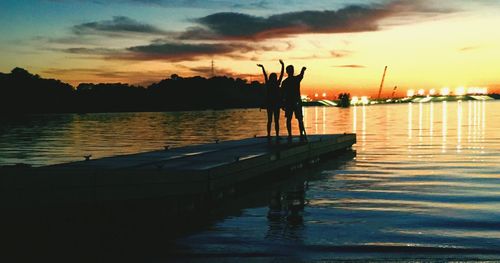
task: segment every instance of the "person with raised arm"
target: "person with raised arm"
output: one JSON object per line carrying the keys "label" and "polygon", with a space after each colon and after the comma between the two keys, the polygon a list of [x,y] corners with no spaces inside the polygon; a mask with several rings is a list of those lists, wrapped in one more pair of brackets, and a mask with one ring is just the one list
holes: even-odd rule
{"label": "person with raised arm", "polygon": [[286,67],[286,71],[288,76],[283,82],[282,87],[283,91],[284,107],[286,120],[286,124],[288,133],[288,141],[291,142],[292,140],[292,132],[291,121],[294,114],[296,119],[298,120],[300,132],[300,140],[303,141],[307,140],[305,129],[303,121],[302,104],[301,96],[300,85],[305,73],[306,67],[303,67],[300,74],[294,77],[294,65],[290,65]]}
{"label": "person with raised arm", "polygon": [[279,60],[281,67],[281,72],[279,78],[278,78],[276,73],[271,73],[268,78],[267,74],[263,65],[258,63],[257,66],[262,68],[263,73],[265,81],[267,97],[266,98],[267,122],[267,137],[269,141],[271,138],[271,129],[273,117],[274,115],[275,128],[276,138],[278,142],[280,140],[279,131],[279,126],[280,110],[282,98],[281,96],[280,85],[283,77],[284,71],[284,62],[281,60]]}

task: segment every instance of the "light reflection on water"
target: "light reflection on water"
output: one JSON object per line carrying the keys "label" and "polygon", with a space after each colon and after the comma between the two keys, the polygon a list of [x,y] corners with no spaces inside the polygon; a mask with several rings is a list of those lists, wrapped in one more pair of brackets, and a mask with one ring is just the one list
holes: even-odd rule
{"label": "light reflection on water", "polygon": [[[452,254],[455,248],[466,248],[465,256],[499,258],[500,200],[500,102],[467,101],[463,102],[439,102],[368,106],[356,106],[348,109],[332,108],[305,108],[305,125],[309,134],[357,132],[356,158],[342,165],[325,163],[318,169],[304,172],[312,178],[304,189],[277,193],[282,203],[278,206],[261,206],[244,209],[238,216],[228,217],[206,230],[183,238],[177,241],[193,254],[262,253],[266,255],[286,255],[300,259],[315,259],[335,257],[344,249],[358,255],[363,252],[373,252],[373,246],[395,254],[403,246],[411,247],[452,248],[445,253]],[[265,134],[265,113],[258,110],[216,111],[165,113],[133,113],[37,116],[17,121],[8,121],[0,124],[0,164],[24,162],[36,165],[41,165],[81,159],[84,154],[91,153],[96,157],[160,149],[165,145],[177,146],[221,140],[245,138]],[[475,249],[494,250],[492,254],[475,255]],[[281,118],[282,135],[287,130]],[[294,207],[294,202],[305,203],[300,208]],[[414,252],[425,253],[425,248]],[[295,196],[304,191],[302,198]]]}

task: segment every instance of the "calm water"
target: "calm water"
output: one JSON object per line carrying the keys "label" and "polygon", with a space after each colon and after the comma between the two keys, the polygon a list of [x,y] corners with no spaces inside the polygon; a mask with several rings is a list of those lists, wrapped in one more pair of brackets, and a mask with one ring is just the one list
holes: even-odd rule
{"label": "calm water", "polygon": [[[223,217],[210,226],[175,241],[181,259],[190,261],[253,260],[277,261],[302,260],[384,258],[391,257],[477,259],[500,259],[500,102],[445,102],[441,103],[370,106],[346,109],[332,108],[305,108],[306,128],[309,134],[357,132],[356,157],[324,163],[315,169],[302,171],[298,180],[289,186],[268,190],[274,193],[263,198],[267,202],[250,201],[235,213]],[[135,113],[35,116],[15,121],[3,121],[0,125],[0,164],[27,163],[35,166],[82,159],[84,154],[91,154],[95,157],[160,149],[165,145],[179,146],[198,143],[263,135],[265,130],[265,113],[253,110],[240,110],[169,113]],[[283,208],[287,202],[302,198],[306,205],[297,209]],[[276,208],[276,202],[282,202],[281,210]]]}

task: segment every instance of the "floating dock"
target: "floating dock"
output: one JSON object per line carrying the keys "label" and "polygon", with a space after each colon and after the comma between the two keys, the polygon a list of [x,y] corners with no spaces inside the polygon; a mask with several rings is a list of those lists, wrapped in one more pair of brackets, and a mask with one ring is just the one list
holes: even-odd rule
{"label": "floating dock", "polygon": [[317,162],[341,150],[349,149],[356,141],[356,134],[336,134],[332,135],[310,135],[307,142],[301,142],[295,137],[292,142],[281,140],[278,144],[274,139],[270,141],[263,137],[221,142],[177,148],[167,148],[157,151],[86,160],[76,162],[33,168],[21,166],[0,167],[0,207],[18,208],[23,207],[40,207],[56,205],[87,204],[106,202],[138,200],[153,200],[186,196],[197,196],[195,198],[218,197],[232,191],[234,186],[262,176],[268,176],[274,173],[286,173]]}

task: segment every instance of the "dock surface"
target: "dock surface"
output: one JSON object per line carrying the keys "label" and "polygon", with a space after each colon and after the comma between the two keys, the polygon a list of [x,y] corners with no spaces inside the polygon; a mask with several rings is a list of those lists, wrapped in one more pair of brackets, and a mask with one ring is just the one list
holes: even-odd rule
{"label": "dock surface", "polygon": [[253,178],[271,173],[278,170],[288,172],[319,161],[326,155],[351,147],[356,141],[356,134],[336,134],[332,135],[310,135],[307,142],[300,142],[297,137],[291,142],[282,139],[278,144],[274,139],[269,142],[265,136],[240,140],[219,142],[178,148],[169,148],[156,151],[72,162],[35,168],[21,167],[0,167],[1,196],[2,206],[35,205],[45,205],[57,203],[90,203],[94,202],[162,198],[186,195],[202,195],[219,191]]}

